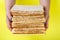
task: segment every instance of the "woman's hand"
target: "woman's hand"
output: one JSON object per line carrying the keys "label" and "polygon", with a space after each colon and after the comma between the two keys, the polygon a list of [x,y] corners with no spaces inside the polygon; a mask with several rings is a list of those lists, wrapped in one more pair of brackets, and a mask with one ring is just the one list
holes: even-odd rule
{"label": "woman's hand", "polygon": [[12,30],[12,24],[11,26],[12,22],[12,16],[10,12],[10,10],[13,6],[15,4],[15,0],[5,0],[6,6],[6,17],[7,23],[9,30]]}
{"label": "woman's hand", "polygon": [[50,0],[40,0],[41,5],[44,7],[44,12],[46,21],[45,26],[46,30],[48,28],[48,24],[49,14],[50,4]]}

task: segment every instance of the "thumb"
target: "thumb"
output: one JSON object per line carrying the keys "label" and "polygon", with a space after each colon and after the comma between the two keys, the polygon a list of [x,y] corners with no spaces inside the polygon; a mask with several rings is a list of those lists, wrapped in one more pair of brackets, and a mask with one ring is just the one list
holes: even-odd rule
{"label": "thumb", "polygon": [[7,25],[10,31],[12,30],[12,17],[10,13],[8,12],[7,11],[6,16]]}

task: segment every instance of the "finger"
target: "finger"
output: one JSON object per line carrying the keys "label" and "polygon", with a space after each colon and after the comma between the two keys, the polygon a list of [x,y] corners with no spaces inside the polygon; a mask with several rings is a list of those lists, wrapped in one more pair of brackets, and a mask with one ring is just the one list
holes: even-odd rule
{"label": "finger", "polygon": [[6,17],[7,25],[10,31],[12,31],[12,27],[11,22],[8,17]]}
{"label": "finger", "polygon": [[6,14],[9,20],[12,21],[12,17],[11,13],[7,12],[7,14]]}
{"label": "finger", "polygon": [[45,28],[47,31],[48,25],[48,19],[45,24]]}
{"label": "finger", "polygon": [[49,19],[49,13],[47,13],[45,12],[44,14],[46,21]]}

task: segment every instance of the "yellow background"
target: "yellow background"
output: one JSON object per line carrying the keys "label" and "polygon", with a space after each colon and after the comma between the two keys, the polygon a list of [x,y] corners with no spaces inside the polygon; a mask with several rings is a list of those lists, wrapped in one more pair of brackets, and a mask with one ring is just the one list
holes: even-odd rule
{"label": "yellow background", "polygon": [[[0,40],[60,40],[60,0],[51,0],[51,2],[50,2],[50,19],[49,19],[49,27],[48,30],[46,31],[46,34],[43,35],[40,34],[39,36],[38,34],[13,34],[9,31],[6,24],[6,10],[5,10],[5,1],[4,0],[0,0]],[[29,4],[29,5],[39,5],[39,1],[37,0],[34,1],[34,3],[32,1],[27,2],[27,0],[25,1],[22,0],[20,1],[20,4],[23,4],[23,5],[25,4],[28,5]],[[19,2],[15,4],[19,4]],[[27,3],[29,3],[27,4]],[[36,3],[34,4],[34,3]],[[31,3],[30,2],[31,2]]]}

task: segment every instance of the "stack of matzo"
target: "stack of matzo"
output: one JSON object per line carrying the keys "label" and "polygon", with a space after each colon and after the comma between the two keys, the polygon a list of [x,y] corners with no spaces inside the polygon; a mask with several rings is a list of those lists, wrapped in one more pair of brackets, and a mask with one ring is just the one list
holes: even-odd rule
{"label": "stack of matzo", "polygon": [[25,34],[36,34],[45,33],[45,27],[44,23],[45,23],[44,11],[42,6],[28,6],[18,5],[14,5],[11,10],[11,14],[13,15],[12,22],[12,26],[13,28],[12,33],[16,33]]}

